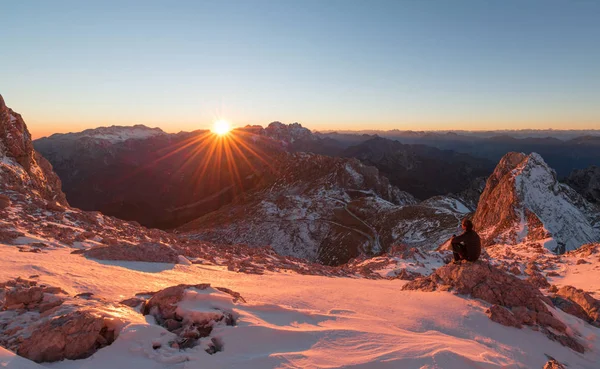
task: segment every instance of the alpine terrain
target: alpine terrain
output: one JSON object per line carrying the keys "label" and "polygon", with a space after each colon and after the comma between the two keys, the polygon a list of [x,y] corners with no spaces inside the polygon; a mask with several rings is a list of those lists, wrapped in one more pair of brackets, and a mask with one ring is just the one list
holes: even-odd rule
{"label": "alpine terrain", "polygon": [[[25,121],[0,100],[0,367],[9,369],[192,368],[540,368],[597,368],[600,361],[600,242],[597,205],[563,183],[539,154],[506,153],[485,183],[471,179],[453,193],[439,194],[420,201],[394,184],[377,168],[353,158],[288,150],[294,134],[310,135],[298,126],[249,127],[230,134],[239,146],[204,132],[168,134],[155,129],[116,127],[57,137],[37,143],[62,166],[60,176],[73,190],[78,178],[92,188],[77,201],[96,195],[122,215],[137,201],[138,209],[153,209],[143,222],[179,226],[173,231],[147,228],[134,221],[71,206],[51,165],[34,149]],[[486,248],[480,261],[450,263],[452,253],[443,248],[465,216],[471,216]],[[109,189],[133,185],[142,178],[156,180],[114,193]],[[94,164],[93,170],[78,162],[67,157]],[[165,203],[152,208],[150,199]],[[49,142],[63,141],[58,150]]]}

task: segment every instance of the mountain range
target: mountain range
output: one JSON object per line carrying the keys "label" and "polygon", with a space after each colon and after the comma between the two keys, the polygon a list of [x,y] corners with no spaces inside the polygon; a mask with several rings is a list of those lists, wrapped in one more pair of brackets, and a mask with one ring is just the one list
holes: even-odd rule
{"label": "mountain range", "polygon": [[[71,206],[51,165],[35,150],[23,118],[0,101],[0,364],[8,369],[40,369],[48,365],[58,368],[153,367],[177,369],[200,363],[209,367],[336,367],[507,368],[596,368],[600,357],[599,234],[594,167],[572,177],[578,191],[563,183],[542,156],[536,153],[506,152],[484,182],[478,177],[459,193],[434,196],[422,201],[392,184],[380,170],[357,159],[290,150],[311,136],[299,126],[250,127],[231,134],[234,144],[204,131],[171,135],[141,127],[86,131],[70,148],[96,163],[105,162],[131,172],[114,173],[113,177],[153,173],[157,183],[164,183],[163,176],[177,178],[190,171],[188,191],[199,185],[207,194],[227,187],[229,196],[224,204],[204,202],[188,205],[202,214],[170,232]],[[452,254],[443,248],[463,217],[471,215],[486,248],[479,262],[448,263]],[[156,201],[176,198],[176,189],[155,194]],[[145,182],[140,179],[132,190],[144,191]],[[160,143],[150,160],[150,142]],[[240,179],[252,180],[246,189],[238,184]],[[62,159],[63,143],[54,153]],[[110,176],[109,164],[100,174]],[[123,194],[114,181],[112,189]]]}

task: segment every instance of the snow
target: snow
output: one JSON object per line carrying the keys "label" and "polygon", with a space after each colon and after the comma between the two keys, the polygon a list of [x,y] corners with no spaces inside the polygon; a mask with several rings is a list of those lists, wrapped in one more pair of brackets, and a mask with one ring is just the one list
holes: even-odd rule
{"label": "snow", "polygon": [[364,180],[363,176],[359,173],[348,163],[345,166],[345,170],[346,170],[353,180],[356,186],[362,186],[364,182]]}
{"label": "snow", "polygon": [[[547,243],[548,247],[562,243],[567,251],[576,249],[583,244],[599,240],[600,236],[590,223],[588,217],[575,205],[575,201],[569,197],[570,192],[568,187],[559,183],[556,178],[556,173],[551,169],[547,165],[538,154],[532,152],[515,170],[515,184],[517,193],[522,202],[524,207],[532,211],[542,221],[544,228],[552,234],[557,243]],[[585,201],[579,200],[578,203]]]}
{"label": "snow", "polygon": [[[104,264],[73,254],[66,248],[35,254],[18,252],[14,246],[0,246],[0,280],[37,274],[40,282],[61,287],[71,294],[89,292],[109,301],[119,301],[143,291],[151,291],[182,283],[209,283],[239,292],[248,302],[232,302],[229,296],[211,289],[205,291],[189,290],[178,307],[180,313],[187,319],[193,319],[214,307],[235,312],[237,316],[237,326],[216,326],[212,335],[223,343],[223,351],[210,356],[201,346],[180,351],[167,345],[175,337],[150,319],[133,318],[133,311],[113,311],[131,323],[123,327],[116,341],[87,359],[46,364],[42,366],[56,369],[145,368],[311,368],[352,367],[357,368],[541,368],[547,360],[545,354],[549,354],[573,368],[596,369],[600,351],[599,330],[568,316],[560,317],[573,322],[569,325],[585,338],[590,351],[583,356],[550,340],[540,333],[526,328],[520,330],[493,323],[484,313],[486,307],[482,302],[444,292],[425,292],[399,291],[404,281],[335,278],[279,273],[256,275],[231,272],[222,267],[199,265],[172,265],[159,271],[147,269],[148,263],[135,263]],[[42,367],[15,357],[3,350],[0,354],[0,365],[13,369]]]}
{"label": "snow", "polygon": [[78,133],[58,134],[53,135],[61,138],[62,139],[79,139],[84,138],[101,140],[113,143],[123,142],[130,139],[140,140],[167,134],[159,128],[150,128],[143,125],[135,125],[133,126],[122,126],[100,127],[93,129],[88,129]]}
{"label": "snow", "polygon": [[33,362],[26,359],[20,357],[8,350],[7,350],[0,346],[0,368],[13,369],[43,369],[43,367]]}

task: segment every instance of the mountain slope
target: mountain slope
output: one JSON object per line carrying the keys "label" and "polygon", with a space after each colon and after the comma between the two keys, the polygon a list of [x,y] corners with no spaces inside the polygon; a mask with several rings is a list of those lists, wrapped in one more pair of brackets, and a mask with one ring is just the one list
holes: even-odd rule
{"label": "mountain slope", "polygon": [[[157,130],[137,126],[101,128],[85,131],[79,134],[57,135],[35,141],[36,147],[54,164],[54,168],[62,179],[64,189],[71,204],[85,210],[95,210],[127,220],[134,220],[149,227],[172,228],[212,211],[230,202],[274,174],[273,167],[265,158],[280,156],[285,150],[268,138],[236,131],[230,134],[231,139],[222,139],[207,131],[173,134],[165,134]],[[114,137],[130,137],[126,140],[115,140]]]}
{"label": "mountain slope", "polygon": [[507,153],[502,159],[488,180],[474,217],[474,223],[487,244],[496,243],[520,243],[526,241],[534,241],[545,240],[546,247],[556,252],[562,252],[575,249],[586,243],[597,241],[600,237],[598,230],[594,226],[597,209],[586,201],[571,188],[558,182],[555,173],[538,154]]}
{"label": "mountain slope", "polygon": [[493,163],[484,159],[475,158],[469,155],[422,145],[408,145],[380,137],[376,137],[346,149],[341,155],[345,157],[355,157],[367,165],[375,166],[390,179],[391,183],[423,200],[436,195],[445,195],[449,193],[457,193],[466,190],[476,178],[489,175],[493,169]]}
{"label": "mountain slope", "polygon": [[566,183],[581,194],[586,200],[600,205],[600,167],[594,165],[585,169],[575,170],[566,178]]}
{"label": "mountain slope", "polygon": [[330,265],[338,265],[360,255],[373,255],[385,251],[395,244],[402,243],[427,249],[433,249],[445,241],[454,233],[461,220],[469,210],[457,200],[444,197],[419,204],[413,197],[390,185],[385,177],[380,176],[376,168],[366,166],[355,159],[335,158],[304,153],[291,154],[288,162],[280,165],[282,176],[271,185],[249,192],[244,199],[195,220],[177,229],[190,237],[217,243],[234,244],[240,243],[255,246],[269,245],[281,255],[291,255]]}

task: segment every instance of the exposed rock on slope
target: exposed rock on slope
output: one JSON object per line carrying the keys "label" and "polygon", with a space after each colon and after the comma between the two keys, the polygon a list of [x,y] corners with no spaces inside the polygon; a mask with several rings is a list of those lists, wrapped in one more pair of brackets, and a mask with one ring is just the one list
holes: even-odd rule
{"label": "exposed rock on slope", "polygon": [[66,359],[74,360],[89,357],[99,349],[112,343],[116,337],[117,325],[111,325],[111,316],[103,311],[105,307],[103,302],[95,301],[85,301],[69,297],[59,288],[37,284],[31,280],[18,279],[0,283],[0,307],[4,310],[0,315],[0,344],[29,359],[38,362],[51,362]]}
{"label": "exposed rock on slope", "polygon": [[558,182],[555,173],[538,154],[509,153],[504,156],[487,182],[485,190],[481,196],[474,220],[475,226],[484,240],[484,244],[503,243],[514,244],[531,241],[545,241],[545,246],[557,253],[575,249],[584,244],[596,241],[600,237],[598,231],[594,227],[596,208],[585,200],[571,188]]}
{"label": "exposed rock on slope", "polygon": [[385,177],[380,176],[376,168],[363,166],[358,160],[329,157],[304,153],[288,154],[285,160],[277,163],[280,176],[270,185],[248,193],[243,201],[237,202],[187,224],[177,230],[188,233],[191,237],[219,243],[236,244],[249,244],[255,246],[271,245],[279,254],[305,258],[311,261],[319,261],[329,265],[338,265],[362,253],[376,253],[382,251],[379,232],[357,212],[371,211],[365,207],[382,208],[415,203],[414,197],[390,185]]}
{"label": "exposed rock on slope", "polygon": [[576,316],[589,323],[598,327],[600,327],[600,301],[592,297],[590,293],[584,291],[571,286],[563,286],[557,291],[552,299],[557,306],[566,312]]}
{"label": "exposed rock on slope", "polygon": [[587,200],[593,203],[600,204],[600,167],[594,165],[584,169],[573,171],[566,180],[566,183],[581,194]]}
{"label": "exposed rock on slope", "polygon": [[[240,294],[229,289],[220,287],[212,288],[210,284],[188,285],[181,284],[164,289],[155,293],[151,293],[151,298],[144,302],[142,314],[151,315],[155,318],[157,323],[169,331],[177,335],[177,339],[171,345],[180,349],[190,348],[202,343],[203,338],[205,342],[205,351],[211,354],[221,351],[224,343],[216,337],[209,338],[213,330],[220,325],[234,326],[238,315],[233,311],[234,303],[246,302]],[[211,295],[224,302],[220,304],[212,304],[201,311],[196,308],[191,312],[186,310],[186,302],[193,300],[201,302]]]}
{"label": "exposed rock on slope", "polygon": [[62,205],[67,205],[65,197],[61,190],[61,181],[53,171],[51,165],[40,155],[34,150],[30,134],[21,116],[6,106],[2,96],[0,96],[0,177],[3,186],[22,192],[32,190],[48,201],[57,202]]}
{"label": "exposed rock on slope", "polygon": [[502,324],[519,328],[523,325],[537,326],[550,338],[578,352],[585,352],[584,347],[561,320],[555,317],[547,306],[552,306],[552,302],[547,298],[535,287],[529,283],[489,265],[482,262],[469,263],[465,262],[459,264],[451,264],[438,269],[429,276],[415,279],[404,286],[402,290],[441,291],[450,291],[480,299],[492,304],[488,312],[490,319]]}

